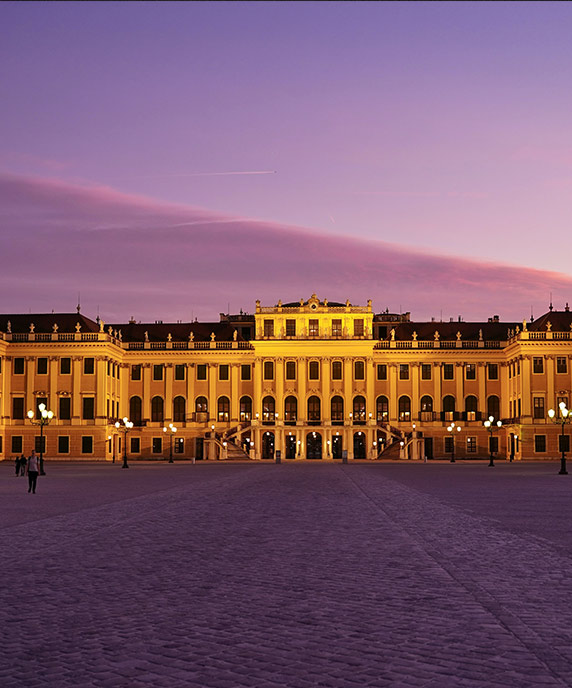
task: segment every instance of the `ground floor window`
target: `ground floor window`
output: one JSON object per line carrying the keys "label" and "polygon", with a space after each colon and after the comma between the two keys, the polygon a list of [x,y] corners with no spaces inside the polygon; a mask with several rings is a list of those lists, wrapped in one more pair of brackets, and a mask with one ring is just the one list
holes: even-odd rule
{"label": "ground floor window", "polygon": [[542,453],[546,452],[546,435],[534,435],[534,451],[537,453]]}
{"label": "ground floor window", "polygon": [[477,438],[475,437],[467,437],[466,441],[467,445],[467,453],[476,453],[477,451]]}
{"label": "ground floor window", "polygon": [[155,454],[161,454],[162,452],[162,438],[160,437],[154,437],[156,438],[152,438],[152,453]]}
{"label": "ground floor window", "polygon": [[184,439],[180,437],[178,437],[174,439],[174,452],[177,454],[183,454],[184,452]]}
{"label": "ground floor window", "polygon": [[21,454],[23,451],[23,440],[22,436],[12,436],[11,447],[12,454],[13,453]]}
{"label": "ground floor window", "polygon": [[131,438],[130,439],[130,453],[135,454],[141,453],[140,452],[140,437],[133,437]]}
{"label": "ground floor window", "polygon": [[82,448],[82,453],[85,454],[89,454],[93,453],[93,437],[91,436],[82,436],[81,446]]}
{"label": "ground floor window", "polygon": [[69,436],[58,436],[58,454],[68,454],[70,449],[70,440]]}

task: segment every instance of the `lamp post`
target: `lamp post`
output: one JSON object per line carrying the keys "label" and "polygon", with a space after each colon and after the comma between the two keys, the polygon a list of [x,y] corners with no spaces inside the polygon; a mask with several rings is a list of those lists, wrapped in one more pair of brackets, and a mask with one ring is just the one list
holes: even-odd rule
{"label": "lamp post", "polygon": [[127,417],[122,418],[123,426],[118,420],[115,424],[115,427],[120,431],[124,433],[124,455],[122,468],[129,468],[127,461],[127,437],[129,430],[133,428],[133,422],[130,422]]}
{"label": "lamp post", "polygon": [[32,424],[40,426],[40,456],[39,460],[40,464],[40,475],[42,476],[46,475],[43,463],[44,436],[43,432],[44,426],[49,424],[54,417],[54,413],[50,410],[47,410],[44,403],[38,404],[39,418],[34,421],[34,414],[33,410],[28,410],[27,416]]}
{"label": "lamp post", "polygon": [[169,431],[170,446],[169,457],[169,463],[174,463],[173,457],[172,446],[172,440],[173,436],[177,431],[177,429],[171,422],[168,427],[163,427],[163,430],[165,433]]}
{"label": "lamp post", "polygon": [[455,444],[454,433],[455,431],[459,432],[461,431],[461,427],[457,425],[454,421],[447,429],[451,434],[451,457],[450,462],[455,464]]}
{"label": "lamp post", "polygon": [[554,409],[550,409],[548,412],[549,417],[554,423],[561,424],[562,431],[561,434],[561,467],[558,474],[563,475],[567,475],[566,461],[564,439],[565,435],[564,430],[566,424],[571,422],[572,418],[572,415],[566,406],[565,402],[560,402],[559,407],[559,411],[560,417],[557,417]]}
{"label": "lamp post", "polygon": [[488,430],[489,434],[489,448],[490,454],[489,467],[494,467],[494,461],[492,444],[493,434],[494,429],[500,429],[502,425],[502,421],[498,420],[495,425],[494,416],[489,416],[488,420],[484,421],[484,427]]}

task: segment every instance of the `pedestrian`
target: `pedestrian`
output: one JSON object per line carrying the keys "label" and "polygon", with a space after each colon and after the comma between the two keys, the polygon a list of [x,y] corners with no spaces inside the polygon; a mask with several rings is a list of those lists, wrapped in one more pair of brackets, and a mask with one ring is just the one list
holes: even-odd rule
{"label": "pedestrian", "polygon": [[28,493],[33,492],[35,495],[36,489],[36,484],[39,471],[38,458],[36,455],[35,450],[33,450],[28,460],[27,465],[27,473],[29,482],[29,486]]}
{"label": "pedestrian", "polygon": [[20,461],[21,461],[20,457],[17,456],[15,460],[15,473],[16,477],[18,477],[20,472]]}
{"label": "pedestrian", "polygon": [[23,478],[26,474],[26,470],[27,460],[24,454],[22,454],[20,458],[20,474]]}

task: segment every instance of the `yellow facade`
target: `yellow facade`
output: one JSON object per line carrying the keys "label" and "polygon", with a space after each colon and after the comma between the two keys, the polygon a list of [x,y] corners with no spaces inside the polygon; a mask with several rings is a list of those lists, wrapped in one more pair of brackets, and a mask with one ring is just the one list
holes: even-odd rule
{"label": "yellow facade", "polygon": [[[0,315],[0,459],[11,459],[38,446],[40,430],[26,415],[42,401],[56,416],[43,430],[47,459],[119,460],[127,450],[128,460],[145,459],[228,459],[285,459],[376,459],[380,457],[407,460],[450,458],[453,445],[456,458],[488,458],[490,436],[482,422],[491,414],[504,425],[492,434],[497,459],[542,459],[559,457],[561,425],[548,418],[548,410],[563,401],[569,406],[572,386],[570,365],[572,317],[569,310],[551,311],[532,323],[502,323],[496,316],[485,322],[412,322],[407,314],[373,313],[371,301],[364,307],[312,298],[264,307],[257,301],[254,315],[221,315],[220,323],[131,323],[107,325],[78,314]],[[135,422],[124,446],[123,417]],[[451,439],[451,422],[461,428]],[[163,431],[172,424],[177,432]]]}

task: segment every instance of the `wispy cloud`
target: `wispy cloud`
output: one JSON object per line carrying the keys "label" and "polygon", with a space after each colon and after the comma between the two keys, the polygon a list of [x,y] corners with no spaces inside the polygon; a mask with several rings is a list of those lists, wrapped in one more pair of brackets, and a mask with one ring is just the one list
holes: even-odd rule
{"label": "wispy cloud", "polygon": [[116,178],[115,181],[125,181],[133,179],[151,179],[174,178],[206,177],[217,176],[238,176],[261,175],[268,175],[277,174],[277,171],[271,170],[257,170],[249,171],[226,171],[204,172],[176,173],[172,173],[149,175],[138,176],[126,178]]}
{"label": "wispy cloud", "polygon": [[477,191],[450,191],[446,192],[428,191],[405,191],[383,190],[377,191],[355,191],[349,192],[353,195],[374,196],[378,196],[396,198],[468,198],[480,199],[488,197],[488,193]]}

